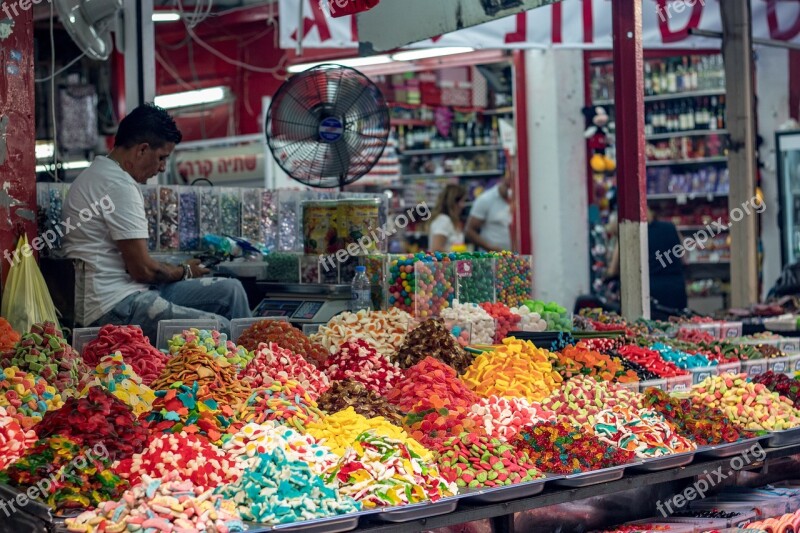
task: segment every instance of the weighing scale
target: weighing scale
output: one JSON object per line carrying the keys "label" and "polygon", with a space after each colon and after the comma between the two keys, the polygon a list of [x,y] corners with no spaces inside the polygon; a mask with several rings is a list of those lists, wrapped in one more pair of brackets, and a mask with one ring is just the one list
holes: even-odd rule
{"label": "weighing scale", "polygon": [[256,287],[264,293],[264,297],[253,313],[253,317],[287,317],[291,323],[300,324],[315,324],[326,323],[337,314],[349,310],[352,297],[351,286],[346,284],[306,284],[258,282]]}

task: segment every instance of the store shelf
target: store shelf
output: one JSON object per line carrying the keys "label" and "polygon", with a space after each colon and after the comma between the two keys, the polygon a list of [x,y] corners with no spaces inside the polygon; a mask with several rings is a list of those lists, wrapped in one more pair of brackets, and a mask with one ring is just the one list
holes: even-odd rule
{"label": "store shelf", "polygon": [[444,178],[462,178],[485,177],[497,176],[503,174],[502,170],[497,169],[497,170],[457,173],[441,174],[414,174],[401,176],[405,179],[412,180],[435,178],[437,179]]}
{"label": "store shelf", "polygon": [[707,224],[709,225],[677,225],[676,228],[680,231],[693,231],[707,230],[710,226],[716,233],[720,233],[729,232],[728,227],[721,230],[712,223]]}
{"label": "store shelf", "polygon": [[[726,94],[725,89],[711,89],[707,90],[703,90],[677,93],[673,93],[658,95],[644,96],[644,103],[651,102],[688,98],[704,97],[721,96]],[[613,98],[608,100],[597,100],[592,102],[593,105],[598,106],[614,106]]]}
{"label": "store shelf", "polygon": [[[507,516],[524,511],[599,497],[689,478],[720,468],[727,472],[732,461],[728,458],[705,460],[696,457],[694,462],[686,466],[655,472],[639,474],[630,474],[626,471],[625,476],[619,480],[577,489],[547,489],[539,495],[494,504],[475,506],[460,504],[458,510],[450,514],[399,524],[370,524],[364,519],[356,531],[364,531],[386,533],[409,533],[433,530],[475,521]],[[800,454],[800,444],[779,448],[767,448],[765,463],[769,463],[783,458]],[[754,470],[765,466],[760,462],[745,464],[743,470]]]}
{"label": "store shelf", "polygon": [[674,138],[706,136],[715,135],[726,135],[730,132],[724,129],[718,130],[703,129],[705,130],[697,129],[699,130],[694,130],[675,132],[656,134],[646,136],[646,140],[662,140]]}
{"label": "store shelf", "polygon": [[391,124],[395,126],[414,126],[427,127],[435,125],[435,122],[432,120],[408,119],[398,119],[392,118],[390,121]]}
{"label": "store shelf", "polygon": [[686,160],[672,160],[650,161],[646,162],[646,167],[669,166],[694,165],[702,164],[723,163],[727,162],[727,156],[717,156],[715,157],[710,157]]}
{"label": "store shelf", "polygon": [[714,261],[705,260],[699,261],[694,261],[687,263],[690,266],[726,266],[730,265],[730,259]]}
{"label": "store shelf", "polygon": [[717,193],[695,192],[689,192],[687,193],[656,193],[647,195],[647,200],[682,200],[684,201],[702,199],[708,201],[710,201],[716,198],[724,198],[728,197],[728,193]]}
{"label": "store shelf", "polygon": [[489,146],[482,146],[460,147],[441,149],[420,149],[408,150],[397,153],[401,157],[407,157],[425,155],[443,155],[465,153],[475,152],[494,151],[503,149],[502,145],[493,145]]}
{"label": "store shelf", "polygon": [[503,107],[495,109],[488,109],[482,112],[483,115],[498,115],[513,114],[515,109],[511,106],[506,106],[508,107]]}

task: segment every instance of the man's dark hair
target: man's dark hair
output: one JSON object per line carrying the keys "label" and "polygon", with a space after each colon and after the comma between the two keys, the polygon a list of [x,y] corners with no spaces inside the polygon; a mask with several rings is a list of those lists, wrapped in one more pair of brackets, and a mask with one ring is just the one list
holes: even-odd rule
{"label": "man's dark hair", "polygon": [[154,148],[159,148],[165,144],[171,142],[177,144],[181,142],[182,136],[173,118],[163,109],[151,103],[147,103],[136,108],[120,122],[115,139],[115,147],[130,148],[142,143],[148,143]]}

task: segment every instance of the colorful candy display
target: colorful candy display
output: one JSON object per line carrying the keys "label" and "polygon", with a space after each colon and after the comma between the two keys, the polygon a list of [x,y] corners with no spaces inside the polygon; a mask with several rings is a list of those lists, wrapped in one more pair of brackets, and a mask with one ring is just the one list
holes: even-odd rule
{"label": "colorful candy display", "polygon": [[658,352],[665,361],[673,363],[677,366],[682,369],[702,368],[712,366],[718,364],[716,360],[711,359],[699,354],[691,354],[683,352],[663,343],[655,343],[651,348]]}
{"label": "colorful candy display", "polygon": [[246,469],[240,479],[218,490],[219,494],[235,503],[240,514],[246,520],[266,524],[280,524],[350,513],[360,510],[358,503],[325,485],[321,478],[312,472],[305,462],[289,459],[280,448],[273,451],[258,455],[255,465]]}
{"label": "colorful candy display", "polygon": [[583,376],[576,376],[565,383],[541,402],[543,408],[555,412],[557,417],[561,418],[573,425],[590,429],[594,424],[596,416],[602,410],[618,406],[629,406],[639,410],[643,404],[641,395],[616,384],[599,382],[594,379]]}
{"label": "colorful candy display", "polygon": [[178,476],[170,474],[161,479],[143,476],[140,482],[123,493],[121,500],[114,502],[102,502],[95,510],[87,511],[65,521],[68,531],[79,533],[126,531],[172,531],[176,532],[203,531],[209,533],[235,533],[244,532],[246,528],[230,502],[224,501],[220,496],[212,494],[213,489],[204,490],[188,481],[180,481]]}
{"label": "colorful candy display", "polygon": [[153,432],[169,432],[176,433],[183,432],[205,436],[211,441],[216,443],[221,441],[232,421],[233,409],[227,405],[219,405],[205,386],[200,387],[197,381],[190,386],[175,383],[169,389],[157,391],[152,410],[144,418]]}
{"label": "colorful candy display", "polygon": [[450,334],[443,321],[435,319],[429,319],[408,333],[396,357],[397,361],[402,368],[409,368],[419,363],[427,357],[432,357],[450,366],[460,373],[465,371],[472,361],[472,356],[467,353]]}
{"label": "colorful candy display", "polygon": [[785,397],[792,401],[795,408],[800,409],[800,379],[795,378],[791,378],[785,374],[768,371],[753,378],[753,382],[762,384],[768,389]]}
{"label": "colorful candy display", "polygon": [[[487,299],[472,299],[464,298],[463,292],[461,295],[461,301],[454,300],[451,307],[442,310],[441,317],[445,320],[466,326],[468,325],[470,329],[470,343],[477,345],[483,345],[492,344],[494,341],[496,330],[494,318],[479,305],[476,303],[464,303],[466,302],[487,301]],[[490,288],[493,282],[490,277],[488,281]],[[458,282],[463,283],[461,279]]]}
{"label": "colorful candy display", "polygon": [[487,398],[481,398],[471,409],[469,415],[474,421],[481,425],[490,437],[497,438],[510,442],[522,428],[542,422],[555,420],[555,414],[544,409],[538,404],[529,402],[526,398],[506,398],[495,396],[491,396]]}
{"label": "colorful candy display", "polygon": [[321,363],[327,359],[329,352],[322,346],[310,340],[299,330],[287,322],[275,320],[266,320],[256,323],[244,330],[237,341],[239,345],[252,352],[256,351],[261,343],[269,344],[274,343],[282,348],[302,356],[307,360]]}
{"label": "colorful candy display", "polygon": [[500,343],[507,335],[510,331],[520,330],[519,325],[522,319],[520,315],[511,311],[511,309],[502,302],[493,303],[486,302],[480,304],[482,309],[494,319],[495,323],[495,332],[493,342]]}
{"label": "colorful candy display", "polygon": [[282,348],[273,341],[268,344],[262,343],[255,351],[255,357],[239,375],[240,378],[254,388],[270,386],[274,380],[295,380],[315,399],[322,393],[330,387],[330,381],[327,375],[308,362],[303,356],[288,349]]}
{"label": "colorful candy display", "polygon": [[86,395],[91,387],[102,387],[131,408],[137,417],[147,412],[151,409],[156,396],[153,390],[143,384],[142,380],[129,365],[125,363],[121,353],[117,352],[116,354],[104,357],[95,368],[94,379],[88,383],[80,395]]}
{"label": "colorful candy display", "polygon": [[600,412],[595,418],[593,429],[598,436],[600,440],[624,450],[633,452],[637,457],[646,458],[657,457],[670,454],[688,452],[696,449],[696,445],[686,438],[677,433],[674,427],[655,411],[647,409],[636,410],[628,407],[617,406]]}
{"label": "colorful candy display", "polygon": [[330,449],[317,443],[315,439],[308,435],[304,435],[290,428],[282,426],[274,422],[269,421],[261,424],[250,423],[244,426],[229,440],[222,446],[229,457],[244,463],[241,469],[250,468],[257,468],[260,461],[259,456],[280,449],[289,460],[306,462],[314,474],[321,475],[334,466],[339,459]]}
{"label": "colorful candy display", "polygon": [[519,432],[511,442],[517,449],[527,454],[535,465],[543,471],[559,474],[570,474],[606,468],[630,462],[636,457],[632,451],[624,450],[600,441],[594,433],[585,431],[564,421],[548,421],[538,423]]}
{"label": "colorful candy display", "polygon": [[413,439],[401,428],[393,425],[381,417],[367,418],[357,413],[351,407],[342,411],[323,417],[320,421],[308,423],[307,433],[317,439],[319,443],[329,447],[336,455],[343,456],[347,448],[353,445],[359,435],[366,431],[373,430],[376,435],[388,437],[404,443],[419,456],[426,460],[431,458],[432,454],[419,443]]}
{"label": "colorful candy display", "polygon": [[23,335],[13,351],[6,353],[4,357],[0,358],[0,363],[4,368],[17,367],[21,370],[41,377],[56,388],[62,395],[74,395],[81,389],[88,378],[88,370],[81,359],[79,354],[72,349],[55,324],[48,322],[41,324],[33,324],[30,332]]}
{"label": "colorful candy display", "polygon": [[452,437],[457,437],[466,432],[472,432],[480,435],[485,434],[480,422],[475,420],[468,409],[462,406],[455,406],[448,408],[436,405],[432,402],[423,400],[415,406],[414,412],[408,414],[403,421],[403,426],[412,437],[428,449],[435,451],[446,451],[444,443]]}
{"label": "colorful candy display", "polygon": [[398,365],[389,361],[385,356],[380,355],[372,345],[361,339],[352,339],[339,346],[335,353],[326,360],[322,367],[325,373],[332,382],[339,380],[352,379],[363,384],[372,391],[378,394],[384,394],[393,387],[402,376],[402,371]]}
{"label": "colorful candy display", "polygon": [[639,381],[638,377],[635,372],[625,369],[621,360],[587,348],[582,342],[575,346],[568,346],[559,352],[555,354],[554,363],[555,368],[564,379],[569,379],[574,376],[581,375],[594,377],[603,381],[617,381],[621,383],[627,383]]}
{"label": "colorful candy display", "polygon": [[174,434],[170,433],[153,435],[147,447],[142,452],[113,464],[114,471],[133,485],[140,483],[145,475],[160,478],[166,477],[173,471],[176,479],[187,480],[204,489],[212,489],[240,478],[242,473],[237,461],[229,458],[205,437],[182,432]]}
{"label": "colorful candy display", "polygon": [[462,378],[467,385],[481,397],[488,397],[494,395],[506,397],[524,397],[531,401],[539,401],[546,397],[562,382],[562,378],[553,368],[550,361],[551,353],[536,347],[533,343],[512,338],[507,338],[495,350],[483,353],[477,357],[464,374]]}
{"label": "colorful candy display", "polygon": [[16,418],[10,417],[4,408],[0,406],[0,470],[4,469],[22,456],[26,450],[34,444],[37,440],[36,433],[31,429],[26,430],[21,427],[19,422]]}
{"label": "colorful candy display", "polygon": [[167,342],[170,354],[176,354],[186,345],[193,345],[203,348],[210,354],[225,358],[228,362],[238,368],[242,368],[248,364],[254,355],[253,353],[242,346],[237,346],[227,338],[225,334],[215,330],[201,330],[197,328],[190,328],[175,336]]}
{"label": "colorful candy display", "polygon": [[23,429],[29,429],[39,422],[47,411],[60,408],[63,404],[62,398],[55,388],[47,384],[46,380],[34,374],[25,372],[16,367],[4,368],[0,378],[0,406],[6,409],[8,415],[13,417],[19,421]]}
{"label": "colorful candy display", "polygon": [[167,390],[177,383],[189,386],[197,383],[199,388],[208,391],[213,398],[222,404],[230,406],[235,409],[249,394],[249,388],[246,384],[239,381],[235,367],[223,359],[217,358],[207,353],[203,349],[192,346],[185,346],[177,354],[170,358],[157,380],[152,383],[152,389],[157,390]]}
{"label": "colorful candy display", "polygon": [[97,505],[104,501],[117,499],[128,485],[114,473],[106,450],[100,443],[91,448],[82,446],[77,440],[67,437],[53,436],[40,440],[9,468],[5,472],[12,485],[25,489],[36,485],[38,489],[35,497],[57,511],[64,511],[72,509],[83,509]]}
{"label": "colorful candy display", "polygon": [[84,347],[82,355],[85,363],[91,367],[96,367],[105,356],[121,353],[125,361],[142,380],[145,385],[151,386],[162,371],[167,360],[166,356],[150,344],[149,338],[145,337],[141,329],[134,326],[128,326],[106,325],[101,328],[96,339],[92,340]]}
{"label": "colorful candy display", "polygon": [[432,402],[438,407],[454,408],[459,406],[469,408],[478,401],[478,396],[468,388],[462,380],[458,379],[456,371],[451,367],[432,357],[427,357],[421,362],[406,370],[404,376],[387,395],[387,399],[405,412],[410,412],[414,410],[416,405],[421,402]]}
{"label": "colorful candy display", "polygon": [[547,302],[536,300],[525,300],[524,304],[530,311],[539,315],[546,323],[546,331],[572,331],[572,320],[566,309],[555,302]]}
{"label": "colorful candy display", "polygon": [[472,433],[463,433],[459,436],[451,438],[443,444],[447,452],[440,454],[438,459],[443,476],[448,480],[453,481],[460,487],[476,488],[482,486],[493,487],[513,484],[545,477],[530,460],[527,454],[518,452],[514,447],[499,440]]}
{"label": "colorful candy display", "polygon": [[441,311],[449,306],[455,296],[455,286],[454,265],[449,254],[438,254],[430,255],[422,253],[393,259],[389,262],[388,275],[389,293],[388,302],[390,307],[394,307],[423,318],[438,316]]}
{"label": "colorful candy display", "polygon": [[406,442],[382,435],[374,431],[367,431],[357,436],[352,446],[347,449],[342,457],[326,476],[326,481],[336,487],[339,492],[353,498],[367,508],[417,503],[428,500],[434,501],[455,494],[456,490],[455,486],[448,483],[440,473],[435,463],[431,463],[416,453]]}
{"label": "colorful candy display", "polygon": [[86,396],[80,399],[70,398],[57,410],[48,412],[35,428],[38,436],[43,439],[53,436],[69,437],[83,446],[104,446],[111,460],[127,458],[140,451],[146,446],[148,434],[146,427],[139,423],[127,405],[100,387],[91,387]]}
{"label": "colorful candy display", "polygon": [[283,423],[300,431],[305,431],[307,424],[313,421],[317,421],[324,415],[319,409],[311,394],[297,381],[279,379],[272,382],[269,387],[262,387],[254,389],[247,400],[240,408],[237,418],[243,422],[261,424],[270,421],[275,421]]}
{"label": "colorful candy display", "polygon": [[736,424],[744,429],[778,431],[788,429],[800,425],[800,411],[794,408],[791,401],[767,389],[763,384],[746,381],[746,375],[725,374],[720,376],[712,376],[691,388],[690,393],[692,400],[713,408],[718,408]]}
{"label": "colorful candy display", "polygon": [[619,348],[617,352],[621,357],[637,364],[646,370],[652,372],[661,378],[669,378],[686,375],[687,371],[678,367],[674,363],[665,361],[657,351],[632,345],[627,345]]}
{"label": "colorful candy display", "polygon": [[362,339],[374,347],[381,354],[389,358],[393,357],[402,344],[412,323],[411,314],[394,307],[386,311],[372,311],[362,310],[355,313],[344,312],[338,315],[329,321],[327,325],[322,326],[317,334],[311,336],[312,340],[322,345],[331,353],[335,352],[341,344],[351,339]]}
{"label": "colorful candy display", "polygon": [[644,391],[643,404],[645,408],[652,409],[660,414],[683,434],[689,437],[698,445],[715,445],[728,442],[734,442],[744,437],[750,437],[749,433],[740,431],[724,414],[721,410],[687,399],[676,398],[661,390],[653,388],[649,388]]}
{"label": "colorful candy display", "polygon": [[320,409],[332,414],[352,407],[357,413],[367,418],[382,417],[394,425],[401,425],[404,416],[397,407],[388,402],[386,398],[366,388],[361,382],[350,379],[334,381],[329,389],[318,398],[317,404]]}

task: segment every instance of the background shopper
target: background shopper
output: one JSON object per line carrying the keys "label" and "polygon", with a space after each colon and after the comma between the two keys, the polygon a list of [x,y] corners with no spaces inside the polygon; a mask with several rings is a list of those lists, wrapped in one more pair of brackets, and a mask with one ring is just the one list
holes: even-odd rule
{"label": "background shopper", "polygon": [[495,251],[512,250],[511,228],[512,220],[511,202],[513,178],[509,166],[502,180],[496,185],[485,191],[475,200],[468,219],[466,229],[466,237],[480,248],[489,251]]}
{"label": "background shopper", "polygon": [[467,192],[464,186],[457,184],[448,184],[440,194],[433,212],[429,228],[429,251],[449,252],[453,250],[453,245],[464,245],[464,223],[462,219],[462,214],[466,204]]}

